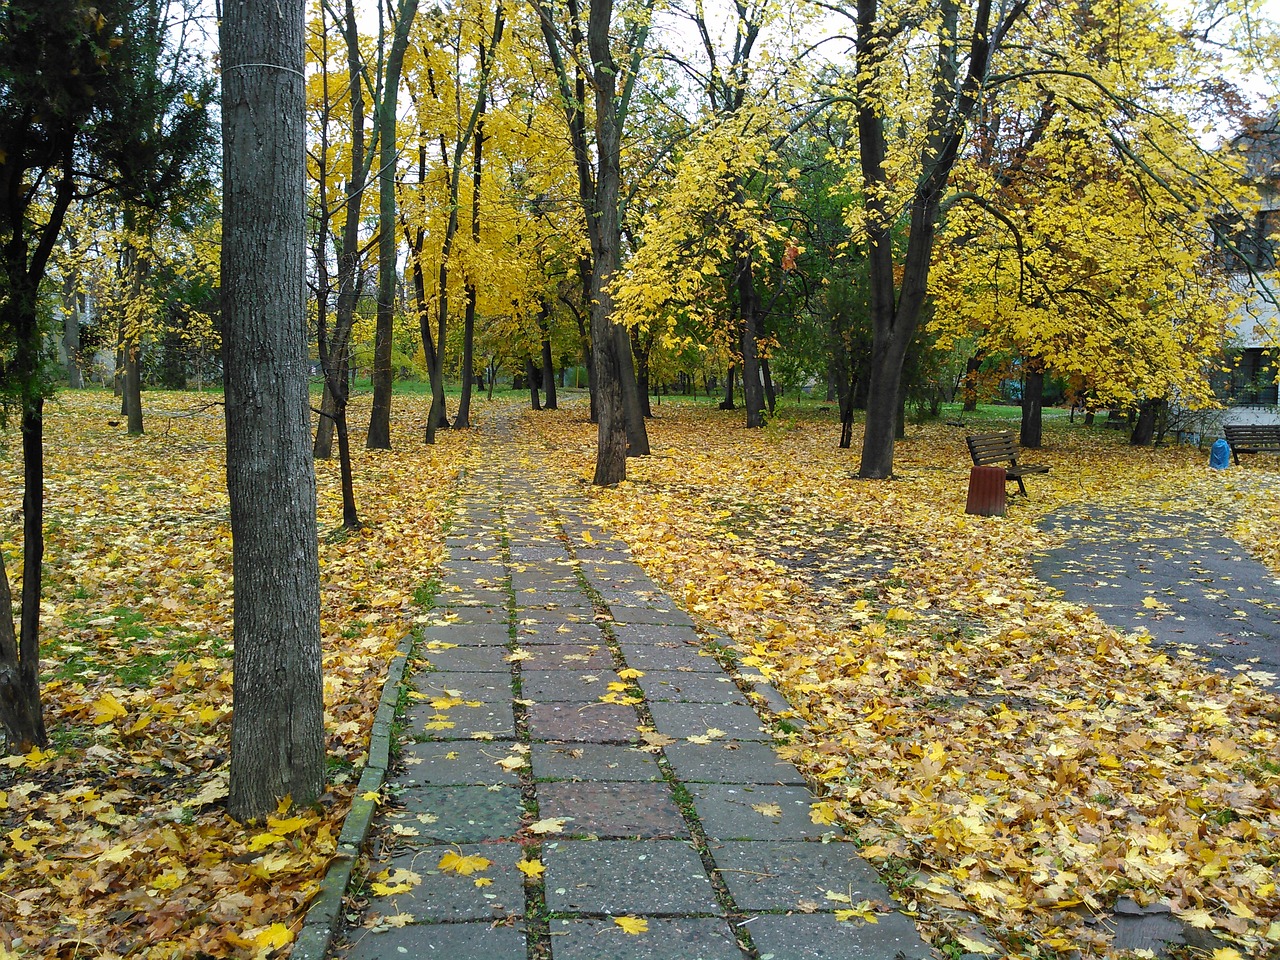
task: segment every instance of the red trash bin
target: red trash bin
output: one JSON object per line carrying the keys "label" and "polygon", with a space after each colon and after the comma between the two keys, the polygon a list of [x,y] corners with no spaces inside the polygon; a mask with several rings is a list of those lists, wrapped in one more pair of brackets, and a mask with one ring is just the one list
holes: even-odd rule
{"label": "red trash bin", "polygon": [[966,509],[965,513],[982,516],[1004,516],[1006,512],[1006,472],[1003,466],[976,466],[971,469]]}

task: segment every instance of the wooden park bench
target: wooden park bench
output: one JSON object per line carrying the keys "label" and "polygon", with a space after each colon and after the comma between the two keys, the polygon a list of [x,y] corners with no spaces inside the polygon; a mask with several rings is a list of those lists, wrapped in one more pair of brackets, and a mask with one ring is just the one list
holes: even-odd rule
{"label": "wooden park bench", "polygon": [[1240,453],[1248,454],[1264,452],[1269,453],[1280,453],[1280,424],[1225,424],[1224,428],[1225,438],[1231,449],[1234,461],[1238,466]]}
{"label": "wooden park bench", "polygon": [[1018,461],[1018,447],[1012,431],[1002,431],[992,433],[968,435],[966,439],[974,466],[990,466],[1005,463],[1006,481],[1016,481],[1020,493],[1025,497],[1027,493],[1023,480],[1024,476],[1032,474],[1045,474],[1049,472],[1049,466],[1021,464]]}

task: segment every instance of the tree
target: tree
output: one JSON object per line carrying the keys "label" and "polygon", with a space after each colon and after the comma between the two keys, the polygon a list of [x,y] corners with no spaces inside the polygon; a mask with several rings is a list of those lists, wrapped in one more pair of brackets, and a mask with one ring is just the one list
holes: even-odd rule
{"label": "tree", "polygon": [[[353,529],[361,526],[354,495],[348,420],[350,345],[364,274],[365,249],[360,230],[366,205],[366,189],[374,152],[366,148],[365,69],[353,0],[346,0],[341,15],[328,4],[321,4],[319,22],[309,34],[308,54],[319,64],[312,81],[318,86],[318,136],[311,166],[316,184],[314,259],[317,271],[316,298],[317,349],[325,382],[313,451],[316,458],[327,459],[331,454],[333,436],[337,434],[344,528]],[[339,26],[345,49],[346,77],[344,92],[334,96],[330,88],[329,17]],[[351,119],[344,150],[333,149],[331,130],[337,108],[345,102]],[[330,244],[336,248],[337,299],[333,327],[329,328]],[[337,169],[343,152],[347,161],[345,169]],[[343,176],[334,184],[330,176]],[[340,199],[330,200],[333,191]]]}
{"label": "tree", "polygon": [[[1177,194],[1183,174],[1157,169],[1139,159],[1134,140],[1162,124],[1161,143],[1195,141],[1182,104],[1203,104],[1206,91],[1220,85],[1219,37],[1207,38],[1194,18],[1175,26],[1161,6],[1133,0],[1110,0],[1105,4],[1032,5],[1029,0],[919,3],[908,0],[857,0],[856,9],[843,11],[854,21],[856,69],[834,94],[836,102],[849,104],[858,129],[858,161],[854,176],[865,201],[854,222],[867,247],[873,335],[866,423],[859,476],[881,479],[892,475],[894,437],[903,365],[925,308],[936,234],[953,185],[953,172],[972,143],[975,119],[1023,109],[1052,91],[1060,108],[1086,126],[1092,136],[1112,145],[1141,176],[1145,189]],[[1236,23],[1208,5],[1202,15],[1215,23]],[[1241,24],[1254,13],[1247,5],[1238,13]]]}
{"label": "tree", "polygon": [[[567,0],[564,23],[549,4],[539,0],[537,10],[544,41],[554,69],[573,152],[591,252],[590,302],[594,392],[598,418],[598,442],[594,484],[607,485],[625,480],[628,446],[632,455],[648,455],[648,441],[636,391],[634,367],[627,330],[614,320],[611,281],[620,264],[622,235],[619,211],[623,132],[641,58],[649,33],[652,5],[638,9],[625,31],[623,66],[615,59],[612,43],[614,0],[589,0],[584,34],[579,0]],[[594,143],[587,137],[585,89],[589,84],[594,94]],[[567,61],[571,57],[577,72],[577,83],[570,79]]]}
{"label": "tree", "polygon": [[227,477],[233,540],[234,610],[233,716],[229,810],[238,819],[264,816],[286,795],[301,804],[318,798],[324,783],[323,688],[321,670],[316,485],[311,449],[306,346],[305,281],[304,0],[244,0],[227,5],[222,23],[224,178],[223,256],[225,400],[227,436]]}
{"label": "tree", "polygon": [[373,370],[373,401],[366,441],[366,449],[391,449],[390,418],[393,375],[391,365],[396,284],[397,280],[396,159],[397,150],[396,119],[399,84],[411,28],[418,9],[418,0],[399,0],[394,9],[391,45],[383,61],[384,31],[379,32],[378,45],[382,67],[379,75],[380,87],[375,98],[377,106],[379,207],[377,313]]}
{"label": "tree", "polygon": [[[484,120],[488,104],[490,75],[505,26],[505,10],[500,2],[494,7],[492,27],[486,31],[483,22],[473,24],[465,17],[458,21],[456,35],[430,43],[423,40],[419,76],[409,75],[410,85],[419,114],[418,178],[420,191],[426,191],[428,140],[433,133],[439,150],[439,172],[442,177],[444,224],[440,234],[436,274],[436,331],[433,337],[425,293],[424,261],[426,228],[422,222],[406,228],[410,242],[422,340],[432,387],[432,403],[425,430],[425,442],[434,444],[437,428],[448,425],[443,386],[448,327],[450,278],[460,220],[460,195],[467,150],[472,149],[471,185],[473,190],[470,236],[474,245],[480,238],[480,195],[483,156]],[[469,84],[461,74],[448,78],[437,74],[433,62],[434,47],[451,47],[454,64],[463,62],[465,48],[473,45],[478,59],[476,73]],[[469,321],[464,329],[464,367],[469,366],[477,293],[473,277],[468,276],[466,292]],[[471,105],[463,107],[465,91],[473,94]],[[441,122],[433,125],[428,121],[435,115]],[[452,91],[445,88],[446,79],[451,80]]]}
{"label": "tree", "polygon": [[185,161],[170,163],[203,138],[209,122],[203,99],[182,97],[160,122],[136,125],[137,112],[155,108],[148,98],[155,77],[144,78],[145,65],[180,61],[167,32],[161,38],[145,30],[154,5],[136,0],[104,0],[92,6],[76,0],[23,1],[0,4],[0,360],[5,411],[17,414],[21,427],[24,477],[21,629],[13,629],[11,588],[0,557],[0,715],[9,748],[20,750],[46,743],[38,683],[41,575],[43,555],[43,404],[51,389],[37,309],[40,289],[71,204],[83,197],[109,194],[149,209],[158,208],[181,179]]}

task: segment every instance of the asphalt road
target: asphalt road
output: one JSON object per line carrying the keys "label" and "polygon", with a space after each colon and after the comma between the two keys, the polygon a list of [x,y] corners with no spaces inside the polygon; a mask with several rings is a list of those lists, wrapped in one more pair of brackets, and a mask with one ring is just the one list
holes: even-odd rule
{"label": "asphalt road", "polygon": [[1149,514],[1077,506],[1048,515],[1041,526],[1069,535],[1065,544],[1036,556],[1035,571],[1042,580],[1062,590],[1069,601],[1091,606],[1106,622],[1126,631],[1146,629],[1157,643],[1192,645],[1209,658],[1214,667],[1231,673],[1243,669],[1270,674],[1262,680],[1274,689],[1280,689],[1280,578],[1249,556],[1247,549],[1205,518],[1191,513]]}

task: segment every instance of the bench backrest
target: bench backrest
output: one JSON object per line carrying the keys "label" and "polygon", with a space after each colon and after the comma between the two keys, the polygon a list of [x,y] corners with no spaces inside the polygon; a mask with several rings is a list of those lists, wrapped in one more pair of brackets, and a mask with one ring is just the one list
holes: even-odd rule
{"label": "bench backrest", "polygon": [[1223,429],[1229,443],[1280,443],[1280,424],[1226,424]]}
{"label": "bench backrest", "polygon": [[992,433],[966,436],[966,440],[973,462],[977,466],[984,466],[1002,462],[1017,463],[1018,448],[1011,430]]}

